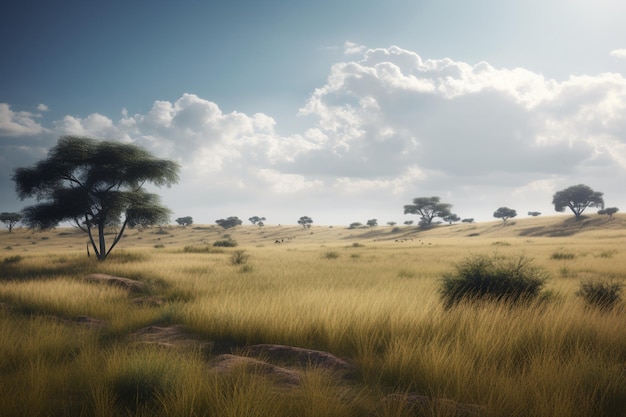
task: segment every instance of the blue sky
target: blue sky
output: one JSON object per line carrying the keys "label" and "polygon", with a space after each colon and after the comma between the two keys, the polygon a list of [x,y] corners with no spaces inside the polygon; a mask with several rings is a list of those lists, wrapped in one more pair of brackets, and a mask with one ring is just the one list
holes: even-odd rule
{"label": "blue sky", "polygon": [[626,208],[626,55],[625,2],[615,0],[441,1],[211,1],[55,2],[26,0],[3,6],[0,28],[3,44],[0,68],[0,211],[17,211],[28,203],[17,200],[10,178],[14,168],[34,164],[62,135],[77,134],[136,143],[158,156],[178,160],[183,166],[180,184],[160,192],[175,217],[191,215],[199,224],[234,215],[244,219],[255,215],[267,217],[269,223],[294,224],[301,215],[311,216],[317,224],[339,225],[376,218],[382,223],[409,220],[401,208],[415,197],[438,195],[461,216],[491,221],[494,209],[508,205],[522,216],[532,209],[555,215],[550,203],[553,192],[581,182],[605,193],[606,205]]}

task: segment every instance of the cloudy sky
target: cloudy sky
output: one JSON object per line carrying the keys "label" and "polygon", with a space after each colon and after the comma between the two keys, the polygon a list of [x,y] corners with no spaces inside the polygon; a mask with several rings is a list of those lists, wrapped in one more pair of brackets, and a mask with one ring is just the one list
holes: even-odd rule
{"label": "cloudy sky", "polygon": [[380,224],[418,219],[402,212],[414,197],[440,196],[460,217],[492,222],[492,213],[501,205],[516,209],[521,218],[530,210],[556,216],[551,200],[554,192],[582,182],[603,193],[606,204],[626,210],[626,24],[626,2],[619,0],[422,0],[213,1],[115,0],[107,2],[23,0],[4,4],[0,18],[0,182],[0,211],[16,211],[33,202],[17,200],[11,176],[16,167],[30,166],[45,156],[61,135],[83,135],[138,144],[159,157],[177,160],[182,166],[180,184],[158,191],[175,218],[191,215],[196,223],[213,223],[219,218],[263,216],[269,224],[294,224],[305,214],[321,225],[344,225],[376,218]]}

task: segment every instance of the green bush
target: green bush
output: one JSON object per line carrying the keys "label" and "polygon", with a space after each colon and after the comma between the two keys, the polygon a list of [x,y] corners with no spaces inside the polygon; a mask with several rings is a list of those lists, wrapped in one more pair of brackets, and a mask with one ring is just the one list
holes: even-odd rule
{"label": "green bush", "polygon": [[621,293],[623,285],[620,283],[610,283],[590,280],[582,282],[579,289],[576,293],[576,295],[582,298],[588,305],[597,307],[608,310],[612,308],[621,301]]}
{"label": "green bush", "polygon": [[245,264],[248,260],[249,258],[249,254],[247,254],[245,250],[235,250],[231,255],[231,263],[234,265],[241,265]]}
{"label": "green bush", "polygon": [[573,259],[575,258],[575,254],[571,253],[559,252],[555,252],[551,255],[551,259]]}
{"label": "green bush", "polygon": [[498,301],[516,302],[534,299],[540,294],[547,279],[547,274],[541,269],[532,265],[532,259],[524,256],[511,258],[495,255],[491,257],[484,255],[476,255],[467,258],[455,266],[457,273],[444,275],[439,292],[446,308],[451,307],[463,300],[476,300],[480,299]]}
{"label": "green bush", "polygon": [[327,259],[335,259],[339,257],[340,256],[338,252],[334,251],[329,251],[325,253],[324,256]]}
{"label": "green bush", "polygon": [[219,240],[215,242],[214,242],[213,246],[218,247],[235,247],[238,245],[236,241],[231,239],[226,239],[228,240]]}

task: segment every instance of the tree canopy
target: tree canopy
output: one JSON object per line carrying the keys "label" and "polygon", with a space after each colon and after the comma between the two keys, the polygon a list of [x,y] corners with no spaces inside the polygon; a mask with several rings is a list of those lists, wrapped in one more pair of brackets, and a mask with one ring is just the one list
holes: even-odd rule
{"label": "tree canopy", "polygon": [[253,216],[248,219],[253,225],[255,225],[258,223],[264,224],[263,223],[266,219],[265,217]]}
{"label": "tree canopy", "polygon": [[615,207],[609,207],[604,209],[598,210],[598,212],[597,213],[601,215],[608,215],[610,219],[613,215],[619,211],[619,208]]}
{"label": "tree canopy", "polygon": [[4,212],[0,213],[0,221],[4,223],[8,229],[9,232],[11,232],[15,225],[21,221],[23,216],[19,213],[15,213]]}
{"label": "tree canopy", "polygon": [[434,196],[432,197],[418,197],[413,200],[413,204],[404,206],[404,214],[415,214],[420,216],[420,225],[425,226],[429,226],[435,217],[439,217],[443,218],[451,213],[452,204],[441,203],[439,197]]}
{"label": "tree canopy", "polygon": [[313,220],[308,216],[303,216],[296,222],[301,225],[305,228],[310,228],[313,222]]}
{"label": "tree canopy", "polygon": [[242,224],[242,220],[241,220],[236,216],[231,216],[226,219],[222,219],[216,220],[216,224],[217,224],[225,229],[233,228]]}
{"label": "tree canopy", "polygon": [[186,217],[182,217],[175,219],[176,223],[182,226],[188,226],[192,224],[193,224],[193,218],[190,216],[184,216]]}
{"label": "tree canopy", "polygon": [[503,220],[503,222],[506,222],[509,218],[513,218],[517,216],[517,214],[516,210],[508,208],[509,207],[499,207],[493,214],[494,218],[499,218]]}
{"label": "tree canopy", "polygon": [[552,203],[555,207],[555,211],[560,212],[565,211],[565,208],[569,208],[578,220],[587,207],[596,207],[603,208],[604,206],[603,193],[595,191],[586,185],[580,183],[579,185],[571,186],[554,194]]}
{"label": "tree canopy", "polygon": [[[143,188],[144,184],[151,183],[157,186],[170,186],[178,181],[179,165],[174,162],[156,158],[144,149],[134,145],[77,136],[61,137],[45,158],[30,168],[17,168],[12,176],[19,199],[35,197],[39,203],[25,208],[23,221],[27,226],[35,228],[53,228],[63,221],[69,221],[87,233],[98,260],[104,260],[122,237],[126,227],[143,226],[166,223],[171,211],[160,204],[159,195],[146,192]],[[105,241],[105,227],[120,226],[108,248]],[[97,244],[91,229],[97,228]]]}
{"label": "tree canopy", "polygon": [[461,221],[461,218],[456,214],[452,213],[443,217],[443,220],[449,224],[450,224]]}

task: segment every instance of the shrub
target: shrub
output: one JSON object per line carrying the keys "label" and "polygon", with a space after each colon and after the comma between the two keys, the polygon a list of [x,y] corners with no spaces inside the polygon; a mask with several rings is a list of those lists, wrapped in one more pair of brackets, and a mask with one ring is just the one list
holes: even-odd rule
{"label": "shrub", "polygon": [[234,265],[242,265],[246,263],[249,258],[249,254],[247,254],[245,250],[235,250],[231,255],[231,263]]}
{"label": "shrub", "polygon": [[462,300],[474,300],[481,299],[512,302],[527,301],[535,298],[540,294],[548,275],[541,269],[532,265],[532,259],[522,256],[511,258],[495,255],[491,257],[484,255],[476,255],[467,258],[455,266],[457,273],[444,275],[439,292],[446,308],[450,308]]}
{"label": "shrub", "polygon": [[228,239],[224,240],[219,240],[215,242],[214,242],[213,246],[218,247],[235,247],[238,245],[236,241],[231,239]]}
{"label": "shrub", "polygon": [[209,253],[211,249],[207,246],[196,246],[190,245],[192,246],[186,246],[183,248],[183,252],[186,253]]}
{"label": "shrub", "polygon": [[24,258],[20,255],[14,255],[16,256],[12,256],[4,258],[3,263],[3,264],[7,265],[11,264],[15,264],[21,261]]}
{"label": "shrub", "polygon": [[621,293],[623,285],[620,283],[610,283],[590,280],[581,282],[580,288],[576,293],[576,295],[582,298],[589,305],[598,307],[602,309],[612,309],[615,305],[621,301]]}
{"label": "shrub", "polygon": [[325,258],[330,259],[335,259],[339,257],[340,256],[338,252],[334,251],[329,251],[324,254],[324,256]]}
{"label": "shrub", "polygon": [[551,256],[551,259],[573,259],[575,258],[575,254],[571,253],[558,252],[554,252]]}

